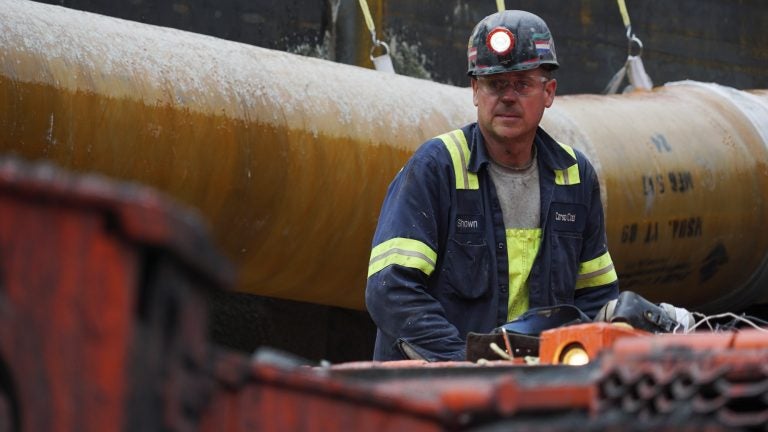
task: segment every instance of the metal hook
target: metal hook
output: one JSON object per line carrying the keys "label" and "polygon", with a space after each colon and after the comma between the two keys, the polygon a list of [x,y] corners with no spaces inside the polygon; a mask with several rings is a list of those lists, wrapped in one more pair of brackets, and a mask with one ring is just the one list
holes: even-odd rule
{"label": "metal hook", "polygon": [[637,56],[642,56],[643,46],[642,42],[632,31],[632,26],[627,24],[626,29],[626,36],[628,40],[628,55],[632,57],[633,47],[633,43],[638,47],[638,51]]}
{"label": "metal hook", "polygon": [[384,48],[384,52],[385,51],[383,55],[388,55],[390,51],[388,44],[384,42],[379,40],[374,37],[373,40],[373,44],[370,51],[370,58],[371,60],[375,59],[373,54],[376,49],[376,48],[380,46]]}
{"label": "metal hook", "polygon": [[[388,45],[384,41],[375,40],[370,52],[370,58],[373,63],[376,70],[378,71],[390,73],[395,73],[394,66],[392,62],[392,59],[389,54],[390,50]],[[378,56],[374,57],[374,52],[378,46],[382,46],[384,49],[384,53]]]}
{"label": "metal hook", "polygon": [[628,55],[632,57],[633,47],[633,43],[635,44],[637,48],[637,52],[636,56],[639,57],[642,55],[643,50],[643,46],[642,41],[633,34],[629,37],[628,46]]}

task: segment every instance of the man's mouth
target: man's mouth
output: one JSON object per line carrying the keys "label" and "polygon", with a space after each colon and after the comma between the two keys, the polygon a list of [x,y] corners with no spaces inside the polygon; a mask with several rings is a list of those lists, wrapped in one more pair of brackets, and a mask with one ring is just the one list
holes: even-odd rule
{"label": "man's mouth", "polygon": [[508,118],[517,118],[521,117],[519,114],[511,112],[504,112],[502,113],[497,113],[496,115],[497,117]]}

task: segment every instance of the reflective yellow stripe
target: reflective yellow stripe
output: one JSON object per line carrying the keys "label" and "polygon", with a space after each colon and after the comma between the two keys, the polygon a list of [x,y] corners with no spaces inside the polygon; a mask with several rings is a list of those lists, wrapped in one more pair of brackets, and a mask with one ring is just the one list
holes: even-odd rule
{"label": "reflective yellow stripe", "polygon": [[575,152],[572,147],[562,143],[558,141],[557,143],[575,160],[576,160],[576,156]]}
{"label": "reflective yellow stripe", "polygon": [[390,265],[395,264],[420,270],[428,276],[434,271],[437,256],[436,252],[424,243],[417,240],[405,238],[393,238],[378,245],[372,249],[368,272],[368,277]]}
{"label": "reflective yellow stripe", "polygon": [[468,171],[467,167],[469,162],[470,152],[465,136],[461,130],[454,130],[454,131],[438,136],[443,142],[450,154],[454,170],[456,182],[456,189],[466,189],[475,190],[479,189],[478,179],[476,174]]}
{"label": "reflective yellow stripe", "polygon": [[508,321],[513,320],[528,310],[529,306],[529,295],[527,281],[541,242],[542,231],[539,227],[534,229],[506,229],[506,236],[508,256],[509,276]]}
{"label": "reflective yellow stripe", "polygon": [[578,167],[577,163],[565,170],[554,170],[555,174],[555,183],[558,185],[570,185],[579,184],[580,180]]}
{"label": "reflective yellow stripe", "polygon": [[[574,185],[580,183],[580,177],[578,168],[578,164],[575,164],[564,170],[554,170],[555,176],[555,183],[558,185]],[[572,147],[559,142],[557,143],[576,160],[576,156],[575,152]]]}
{"label": "reflective yellow stripe", "polygon": [[607,252],[599,257],[589,261],[581,263],[579,269],[579,273],[576,285],[576,289],[586,288],[608,284],[617,280],[618,278],[611,258],[609,252]]}

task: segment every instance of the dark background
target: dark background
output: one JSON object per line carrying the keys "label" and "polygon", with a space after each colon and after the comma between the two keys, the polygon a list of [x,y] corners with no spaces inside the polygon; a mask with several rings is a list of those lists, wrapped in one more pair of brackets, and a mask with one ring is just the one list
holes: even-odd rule
{"label": "dark background", "polygon": [[[369,56],[372,42],[357,0],[119,0],[54,0],[47,3],[141,22],[195,32],[234,41],[372,68]],[[768,88],[768,2],[761,0],[626,0],[634,31],[645,47],[642,57],[646,69],[656,85],[687,79],[724,84],[741,89]],[[248,352],[266,344],[315,361],[325,359],[335,362],[370,359],[376,329],[365,312],[266,298],[240,293],[217,293],[211,296],[213,339],[223,345]],[[469,35],[476,22],[497,10],[495,0],[368,0],[379,38],[389,43],[397,73],[466,87],[466,48]],[[506,0],[506,7],[529,10],[546,19],[553,34],[561,67],[558,73],[558,94],[600,93],[628,56],[626,32],[615,0]]]}

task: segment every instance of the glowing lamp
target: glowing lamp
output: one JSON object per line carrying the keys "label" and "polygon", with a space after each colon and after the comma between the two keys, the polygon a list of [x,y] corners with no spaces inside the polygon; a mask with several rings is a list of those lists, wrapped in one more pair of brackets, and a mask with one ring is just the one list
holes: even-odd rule
{"label": "glowing lamp", "polygon": [[514,47],[515,43],[515,38],[512,32],[503,27],[496,27],[489,32],[486,40],[486,44],[493,53],[500,56],[508,54]]}

